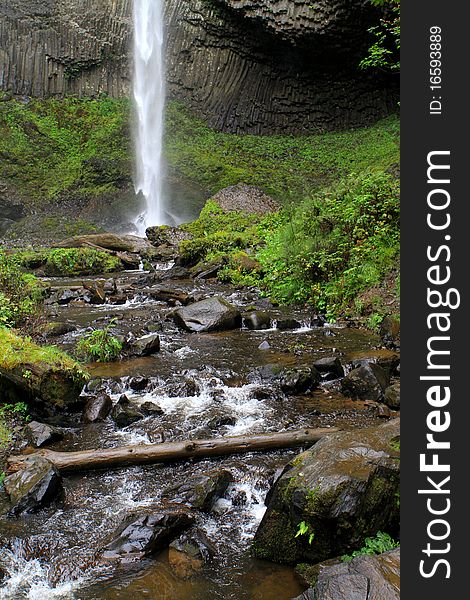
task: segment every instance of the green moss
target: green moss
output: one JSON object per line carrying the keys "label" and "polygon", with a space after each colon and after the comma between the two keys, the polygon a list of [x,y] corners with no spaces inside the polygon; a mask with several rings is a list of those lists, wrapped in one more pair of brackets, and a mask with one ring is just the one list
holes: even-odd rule
{"label": "green moss", "polygon": [[397,116],[388,118],[371,127],[337,133],[315,134],[299,136],[262,136],[229,134],[216,132],[194,117],[181,103],[170,102],[167,111],[166,155],[170,167],[190,180],[196,181],[214,194],[222,188],[242,182],[261,187],[269,194],[285,205],[291,202],[298,203],[353,172],[358,173],[370,169],[383,173],[399,161],[399,120]]}
{"label": "green moss", "polygon": [[294,564],[297,558],[298,550],[295,538],[296,530],[286,515],[275,511],[271,511],[269,519],[263,526],[261,535],[257,534],[251,548],[252,553],[255,557],[273,561],[282,564]]}
{"label": "green moss", "polygon": [[91,248],[55,248],[53,249],[48,249],[21,251],[15,254],[16,259],[20,265],[27,269],[34,269],[41,268],[47,276],[79,276],[109,273],[122,270],[123,266],[119,258],[108,253]]}
{"label": "green moss", "polygon": [[36,199],[54,198],[65,192],[73,191],[93,195],[114,191],[130,179],[131,168],[130,137],[128,127],[130,104],[128,100],[119,100],[106,98],[97,100],[70,97],[63,99],[30,100],[26,103],[13,100],[0,103],[0,158],[2,162],[2,176],[13,181],[23,192]]}
{"label": "green moss", "polygon": [[[11,371],[20,366],[38,363],[43,363],[51,367],[53,371],[66,371],[75,381],[85,381],[88,377],[82,366],[66,354],[54,346],[39,346],[33,342],[28,338],[21,337],[14,332],[4,327],[0,327],[0,369],[7,371]],[[27,371],[23,375],[26,379],[28,378]]]}

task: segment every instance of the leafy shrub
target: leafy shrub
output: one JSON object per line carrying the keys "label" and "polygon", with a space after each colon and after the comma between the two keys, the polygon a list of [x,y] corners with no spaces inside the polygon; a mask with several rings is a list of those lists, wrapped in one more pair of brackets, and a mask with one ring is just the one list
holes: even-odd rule
{"label": "leafy shrub", "polygon": [[389,534],[379,531],[374,538],[369,537],[365,539],[364,546],[359,550],[355,551],[349,555],[343,555],[341,558],[343,562],[348,562],[357,556],[366,555],[378,555],[393,549],[399,547],[399,543],[392,539]]}
{"label": "leafy shrub", "polygon": [[90,332],[82,339],[78,342],[77,349],[78,353],[89,361],[96,362],[111,362],[119,359],[122,348],[122,342],[113,335],[110,330],[113,324],[113,320],[109,325],[102,329],[97,329]]}
{"label": "leafy shrub", "polygon": [[[15,404],[5,404],[0,407],[0,448],[4,447],[12,440],[12,431],[15,427],[23,425],[31,420],[29,413],[28,407],[24,402],[19,402]],[[0,472],[0,487],[5,476],[4,472]]]}
{"label": "leafy shrub", "polygon": [[20,263],[15,256],[8,255],[0,250],[0,325],[11,327],[19,325],[36,312],[42,301],[44,294],[44,288],[39,280],[32,275],[23,272]]}

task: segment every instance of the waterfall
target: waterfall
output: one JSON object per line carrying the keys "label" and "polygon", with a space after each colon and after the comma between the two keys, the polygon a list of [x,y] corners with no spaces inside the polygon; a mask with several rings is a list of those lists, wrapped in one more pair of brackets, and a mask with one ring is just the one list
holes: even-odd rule
{"label": "waterfall", "polygon": [[135,192],[143,194],[146,203],[145,210],[138,218],[136,223],[139,233],[143,234],[148,226],[166,224],[169,218],[165,209],[162,180],[163,171],[162,154],[165,97],[163,8],[164,0],[134,0],[133,18],[134,22],[134,74],[133,91],[135,110],[135,133],[136,163]]}

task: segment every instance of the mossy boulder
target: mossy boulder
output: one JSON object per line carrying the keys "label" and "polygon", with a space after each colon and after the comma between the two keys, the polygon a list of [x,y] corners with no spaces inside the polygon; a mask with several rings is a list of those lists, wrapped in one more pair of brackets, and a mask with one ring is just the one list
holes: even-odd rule
{"label": "mossy boulder", "polygon": [[10,402],[27,401],[34,404],[35,410],[41,413],[48,413],[77,407],[82,389],[88,378],[87,374],[78,363],[54,346],[41,347],[26,338],[22,338],[10,330],[0,327],[0,394],[2,398]]}
{"label": "mossy boulder", "polygon": [[[255,536],[253,547],[254,554],[259,557],[281,563],[318,562],[344,554],[361,547],[366,537],[375,535],[379,530],[388,532],[393,536],[397,535],[399,522],[399,472],[400,464],[397,446],[391,442],[399,436],[399,420],[395,419],[381,426],[348,432],[340,432],[327,437],[289,463],[268,496],[268,508]],[[307,535],[296,535],[302,522],[308,527]]]}

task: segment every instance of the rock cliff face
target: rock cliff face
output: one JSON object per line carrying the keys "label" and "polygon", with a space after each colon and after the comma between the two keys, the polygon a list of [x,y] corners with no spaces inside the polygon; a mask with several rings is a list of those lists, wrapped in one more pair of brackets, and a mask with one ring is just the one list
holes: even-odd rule
{"label": "rock cliff face", "polygon": [[[269,133],[274,132],[299,132],[315,129],[337,129],[369,123],[386,114],[396,105],[396,81],[359,72],[357,66],[369,43],[367,30],[374,20],[374,10],[367,0],[319,0],[315,3],[299,0],[166,0],[167,40],[167,75],[169,96],[183,101],[216,128],[233,132]],[[131,82],[131,64],[130,57],[132,0],[0,0],[0,89],[18,95],[40,96],[69,94],[92,95],[104,93],[117,97],[129,94]]]}

